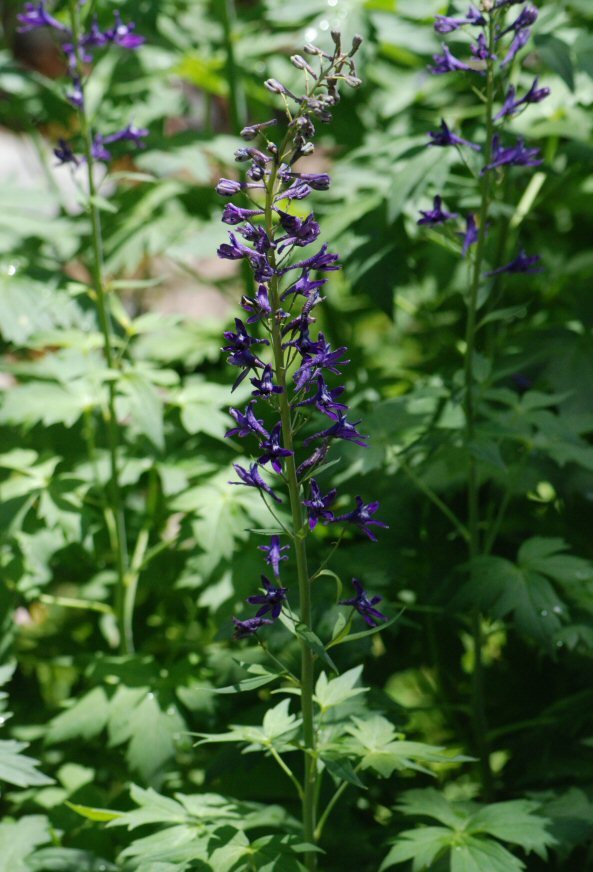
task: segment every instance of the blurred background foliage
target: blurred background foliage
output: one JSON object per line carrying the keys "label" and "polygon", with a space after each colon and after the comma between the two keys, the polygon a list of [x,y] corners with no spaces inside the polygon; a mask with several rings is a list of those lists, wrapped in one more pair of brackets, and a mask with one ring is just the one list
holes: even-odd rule
{"label": "blurred background foliage", "polygon": [[[238,308],[243,276],[215,261],[215,249],[225,236],[214,181],[234,173],[233,153],[241,125],[273,116],[275,101],[261,83],[270,75],[288,84],[296,73],[287,58],[306,41],[327,44],[332,28],[365,36],[360,59],[361,89],[346,95],[321,137],[314,163],[333,174],[330,193],[315,203],[325,241],[341,254],[344,270],[333,274],[320,324],[335,346],[350,346],[349,393],[371,439],[366,453],[345,449],[322,482],[377,499],[390,529],[375,546],[347,537],[331,565],[346,585],[356,574],[402,618],[381,635],[339,651],[341,669],[364,663],[369,707],[388,714],[411,736],[469,754],[475,749],[467,712],[472,660],[468,617],[476,604],[482,609],[488,721],[497,800],[529,799],[555,840],[547,859],[517,851],[525,867],[475,854],[471,871],[589,869],[593,826],[593,546],[591,540],[593,485],[593,252],[593,10],[588,0],[541,2],[537,34],[517,79],[527,85],[538,74],[553,96],[514,122],[515,130],[543,149],[546,164],[531,178],[512,177],[498,203],[492,262],[507,263],[520,245],[543,256],[545,273],[505,278],[494,287],[480,330],[480,426],[473,450],[479,459],[485,534],[492,550],[468,573],[465,542],[445,511],[465,516],[463,422],[460,398],[466,276],[457,238],[424,231],[415,221],[437,192],[459,211],[475,208],[477,191],[454,153],[424,147],[442,117],[480,139],[477,103],[463,78],[429,76],[426,65],[440,44],[431,19],[449,7],[438,0],[210,0],[98,2],[100,20],[123,8],[148,42],[137,54],[102,56],[91,79],[90,101],[96,125],[107,133],[131,122],[150,130],[146,148],[134,156],[122,149],[100,186],[110,302],[127,364],[119,385],[118,410],[125,433],[125,498],[132,546],[143,529],[151,530],[140,560],[135,657],[120,658],[110,602],[115,575],[100,507],[107,468],[103,426],[107,379],[94,312],[87,296],[88,219],[80,207],[79,176],[55,165],[52,149],[58,139],[78,135],[60,84],[62,58],[47,32],[16,33],[17,2],[2,3],[4,39],[0,54],[0,138],[6,158],[0,199],[1,474],[0,535],[2,650],[13,718],[3,729],[26,774],[18,780],[3,772],[1,846],[12,846],[10,870],[202,869],[171,849],[154,855],[133,833],[88,825],[63,803],[130,809],[127,784],[190,795],[212,790],[269,808],[252,826],[292,832],[290,786],[261,758],[193,748],[187,731],[224,730],[227,723],[256,722],[272,699],[265,689],[240,696],[216,696],[203,689],[228,684],[238,673],[237,660],[260,661],[260,652],[230,644],[230,619],[259,578],[263,563],[248,530],[269,525],[265,509],[250,492],[226,485],[241,447],[224,443],[231,378],[220,355],[221,331]],[[345,796],[326,835],[324,869],[377,870],[396,834],[444,813],[434,801],[434,777],[401,775],[372,782],[358,800]],[[441,802],[469,802],[480,797],[474,768],[434,766]],[[317,603],[328,635],[334,622],[332,579]],[[269,646],[296,660],[299,652],[281,628],[273,628]],[[332,531],[318,531],[319,560]],[[23,763],[24,742],[41,764]],[[425,868],[449,869],[449,855]],[[220,858],[216,870],[243,868]],[[392,861],[412,862],[402,850]]]}

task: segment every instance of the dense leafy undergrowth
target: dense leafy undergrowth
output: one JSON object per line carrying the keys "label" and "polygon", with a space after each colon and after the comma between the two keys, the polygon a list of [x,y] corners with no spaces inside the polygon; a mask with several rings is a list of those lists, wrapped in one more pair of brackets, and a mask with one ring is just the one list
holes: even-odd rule
{"label": "dense leafy undergrowth", "polygon": [[[457,235],[416,225],[439,194],[460,213],[479,209],[477,186],[455,150],[425,148],[441,118],[482,142],[480,104],[464,76],[430,76],[425,68],[443,40],[432,28],[434,15],[451,12],[446,3],[384,0],[116,3],[95,4],[103,29],[119,8],[147,41],[136,52],[98,51],[86,94],[91,119],[111,131],[133,124],[149,131],[139,152],[117,142],[92,206],[100,215],[105,257],[105,300],[114,325],[113,365],[107,364],[91,274],[91,220],[83,167],[55,167],[50,145],[80,136],[76,114],[62,92],[63,61],[47,32],[16,33],[16,1],[3,9],[6,40],[0,55],[0,121],[24,140],[33,180],[3,179],[0,215],[0,531],[1,601],[0,870],[15,872],[306,869],[300,805],[284,761],[300,776],[298,688],[279,667],[298,673],[302,638],[277,621],[261,646],[232,640],[232,615],[243,619],[264,565],[249,531],[270,529],[270,515],[255,488],[229,487],[233,463],[248,464],[244,443],[225,439],[232,379],[219,348],[245,289],[246,274],[214,265],[213,254],[224,239],[215,180],[236,173],[233,155],[242,125],[277,115],[278,101],[262,81],[297,82],[289,57],[305,42],[327,44],[332,28],[365,37],[357,62],[363,86],[342,96],[331,126],[319,126],[315,168],[333,174],[329,192],[311,195],[324,240],[340,253],[344,270],[331,274],[317,322],[334,347],[349,346],[348,397],[370,445],[364,452],[345,441],[321,476],[324,490],[372,494],[388,527],[374,544],[348,528],[326,568],[335,530],[319,523],[308,540],[311,563],[322,568],[315,617],[315,707],[322,724],[319,869],[497,872],[587,869],[593,862],[593,736],[591,723],[593,632],[593,306],[590,288],[593,156],[593,11],[585,0],[541,2],[532,40],[511,73],[521,92],[538,76],[552,94],[509,125],[541,150],[544,162],[531,172],[500,176],[490,218],[489,269],[512,260],[519,246],[542,257],[543,272],[496,275],[482,298],[473,366],[477,425],[468,443],[464,402],[467,278]],[[349,593],[351,576],[362,577],[391,620],[382,630],[344,643],[338,600]],[[129,643],[123,649],[118,594],[118,506],[113,501],[109,422],[113,402],[119,436],[120,507],[126,520],[126,589],[134,601]],[[216,314],[194,317],[163,312],[166,295],[179,286],[216,289]],[[468,559],[467,458],[477,471],[480,553]],[[242,408],[250,393],[242,383],[231,400]],[[479,669],[483,691],[482,720],[475,698]],[[68,4],[55,4],[56,15],[65,23]]]}

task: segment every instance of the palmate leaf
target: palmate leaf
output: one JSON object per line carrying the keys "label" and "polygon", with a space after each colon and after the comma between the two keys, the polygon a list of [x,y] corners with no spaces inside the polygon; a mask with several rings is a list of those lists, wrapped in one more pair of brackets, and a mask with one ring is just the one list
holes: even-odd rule
{"label": "palmate leaf", "polygon": [[325,673],[320,674],[315,686],[315,700],[323,712],[340,704],[351,698],[367,692],[370,688],[356,686],[360,678],[363,667],[357,666],[333,679],[328,679]]}
{"label": "palmate leaf", "polygon": [[521,872],[526,868],[524,863],[513,855],[498,843],[479,839],[469,838],[465,844],[452,846],[450,868],[451,872]]}
{"label": "palmate leaf", "polygon": [[52,784],[54,780],[38,771],[39,761],[20,753],[28,747],[27,743],[10,740],[0,740],[0,782],[7,782],[18,787],[39,786]]}
{"label": "palmate leaf", "polygon": [[300,726],[300,718],[289,712],[290,700],[286,698],[274,707],[267,710],[261,726],[255,726],[231,725],[230,730],[224,733],[214,734],[197,733],[201,740],[196,744],[229,743],[247,744],[246,751],[251,751],[265,749],[273,746],[278,749],[285,749],[291,747],[287,744],[293,739]]}
{"label": "palmate leaf", "polygon": [[526,800],[514,800],[506,802],[500,802],[488,805],[471,815],[466,826],[467,831],[474,835],[484,833],[506,842],[519,845],[527,852],[534,851],[545,859],[547,853],[546,849],[556,841],[546,829],[548,821],[536,813],[541,804]]}
{"label": "palmate leaf", "polygon": [[412,860],[412,872],[422,872],[422,870],[430,869],[432,863],[449,848],[452,831],[444,827],[427,826],[414,830],[406,831],[400,834],[397,842],[391,849],[381,865],[379,872],[401,863]]}
{"label": "palmate leaf", "polygon": [[83,850],[52,847],[50,848],[42,848],[27,859],[27,869],[31,872],[117,872],[118,867],[102,858]]}
{"label": "palmate leaf", "polygon": [[27,861],[37,847],[49,843],[51,839],[49,823],[48,819],[40,815],[24,816],[18,821],[4,820],[0,825],[0,858],[1,868],[7,872],[30,872],[30,867]]}

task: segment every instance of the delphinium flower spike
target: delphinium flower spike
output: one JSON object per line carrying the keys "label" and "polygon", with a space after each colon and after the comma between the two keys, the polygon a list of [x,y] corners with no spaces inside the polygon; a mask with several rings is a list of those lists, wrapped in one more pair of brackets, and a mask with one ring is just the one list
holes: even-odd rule
{"label": "delphinium flower spike", "polygon": [[[301,161],[313,152],[317,123],[327,123],[339,98],[338,85],[359,87],[354,58],[362,40],[356,36],[349,51],[343,51],[340,34],[332,33],[334,49],[331,53],[311,44],[304,47],[312,62],[297,54],[290,59],[304,75],[303,87],[293,91],[275,79],[266,80],[265,87],[284,102],[287,117],[283,131],[275,120],[246,126],[241,135],[250,144],[236,150],[235,159],[246,168],[243,181],[221,178],[216,189],[221,196],[247,195],[248,201],[226,203],[221,220],[234,228],[218,250],[220,258],[246,262],[254,275],[256,292],[242,298],[241,305],[249,317],[235,320],[235,329],[224,333],[229,364],[239,370],[232,390],[249,377],[253,390],[246,410],[230,409],[234,424],[226,434],[251,441],[253,458],[248,465],[234,464],[239,480],[231,483],[257,490],[265,500],[269,498],[287,507],[291,521],[260,547],[273,571],[274,582],[262,575],[263,592],[247,597],[248,604],[259,607],[255,615],[245,620],[234,617],[235,638],[242,639],[266,631],[277,619],[301,627],[301,698],[305,771],[303,790],[304,839],[311,844],[315,839],[315,821],[317,765],[315,761],[316,727],[313,715],[314,656],[306,634],[312,632],[314,608],[307,558],[307,537],[321,524],[339,523],[376,541],[371,528],[387,526],[372,517],[380,505],[357,498],[356,508],[336,517],[332,507],[338,497],[335,489],[322,488],[317,479],[332,444],[342,439],[365,447],[366,441],[349,418],[342,385],[335,383],[348,363],[346,347],[335,348],[323,332],[314,332],[316,310],[324,300],[321,291],[331,273],[340,269],[339,256],[318,240],[322,231],[313,213],[303,214],[303,200],[330,187],[329,174],[303,171]],[[384,617],[360,604],[356,609],[366,622]],[[279,577],[292,573],[287,551],[294,557],[297,595],[292,584]],[[306,869],[315,869],[315,853],[306,851]]]}

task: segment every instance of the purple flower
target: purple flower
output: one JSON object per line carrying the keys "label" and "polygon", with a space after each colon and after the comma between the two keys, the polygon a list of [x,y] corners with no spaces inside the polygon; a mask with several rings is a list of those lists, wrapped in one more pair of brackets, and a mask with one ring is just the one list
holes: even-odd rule
{"label": "purple flower", "polygon": [[105,36],[107,40],[123,48],[130,49],[135,49],[145,42],[144,38],[133,33],[136,27],[134,23],[125,24],[122,20],[119,12],[115,12],[115,24],[112,29],[105,31]]}
{"label": "purple flower", "polygon": [[520,13],[516,20],[508,27],[497,35],[497,39],[500,39],[508,33],[512,32],[516,33],[521,30],[531,27],[536,21],[538,17],[538,10],[532,6],[526,6]]}
{"label": "purple flower", "polygon": [[78,109],[82,109],[84,105],[84,94],[80,78],[76,74],[72,78],[72,89],[67,92],[66,96],[69,102]]}
{"label": "purple flower", "polygon": [[220,245],[217,251],[218,258],[225,259],[236,260],[251,256],[253,254],[252,250],[238,241],[234,233],[230,232],[229,231],[230,243],[224,243]]}
{"label": "purple flower", "polygon": [[256,389],[252,393],[254,397],[269,397],[275,394],[279,394],[283,392],[283,388],[281,386],[274,384],[273,379],[274,374],[271,365],[267,364],[264,368],[260,379],[256,377],[249,379]]}
{"label": "purple flower", "polygon": [[478,145],[460,137],[452,133],[445,121],[441,119],[441,125],[438,131],[434,132],[429,132],[428,135],[432,140],[427,145],[440,147],[451,146],[459,146],[464,145],[469,147],[476,151],[480,151],[481,147]]}
{"label": "purple flower", "polygon": [[372,627],[376,626],[377,621],[387,620],[386,616],[373,607],[383,600],[381,596],[373,596],[370,600],[368,595],[362,586],[361,582],[353,577],[352,582],[356,592],[356,596],[350,599],[340,601],[340,605],[352,606],[363,618],[368,625]]}
{"label": "purple flower", "polygon": [[222,196],[233,196],[244,188],[247,184],[238,181],[222,178],[224,179],[220,179],[215,189],[218,194]]}
{"label": "purple flower", "polygon": [[538,78],[536,78],[527,93],[520,99],[516,99],[516,91],[514,86],[510,85],[500,112],[496,115],[495,120],[499,120],[505,117],[515,115],[523,106],[540,102],[547,98],[551,92],[548,87],[538,88]]}
{"label": "purple flower", "polygon": [[234,638],[238,640],[252,636],[265,625],[271,625],[274,621],[260,617],[251,618],[241,621],[234,617],[232,619],[235,626]]}
{"label": "purple flower", "polygon": [[248,334],[245,326],[241,320],[236,317],[235,322],[237,332],[227,331],[223,334],[228,343],[222,350],[230,353],[227,361],[231,365],[240,367],[244,369],[235,382],[232,389],[234,391],[247,375],[250,369],[264,368],[265,364],[250,350],[252,345],[257,344],[269,344],[269,341],[265,339],[256,339]]}
{"label": "purple flower", "polygon": [[142,128],[137,128],[134,124],[129,124],[127,127],[117,132],[104,137],[104,142],[110,144],[121,141],[126,141],[134,143],[138,148],[143,148],[144,144],[143,140],[149,135],[148,129]]}
{"label": "purple flower", "polygon": [[324,461],[329,450],[329,441],[325,441],[322,445],[315,449],[315,450],[306,460],[301,463],[297,469],[297,476],[299,480]]}
{"label": "purple flower", "polygon": [[489,50],[485,35],[482,32],[479,36],[476,44],[472,44],[471,49],[472,55],[478,59],[484,61],[496,59],[496,56]]}
{"label": "purple flower", "polygon": [[70,34],[69,29],[48,13],[45,7],[45,2],[40,2],[36,3],[25,3],[24,11],[16,15],[20,25],[19,32],[24,33],[37,28],[46,27],[50,27],[61,32]]}
{"label": "purple flower", "polygon": [[350,512],[335,518],[336,522],[343,521],[354,524],[366,534],[371,541],[376,542],[377,538],[369,528],[372,525],[384,528],[388,528],[387,524],[373,519],[372,516],[379,508],[379,502],[375,501],[365,505],[361,497],[357,495],[356,499],[357,507]]}
{"label": "purple flower", "polygon": [[538,255],[528,256],[523,249],[518,256],[511,262],[495,270],[486,273],[487,277],[505,273],[525,273],[534,274],[542,272],[544,269],[537,266],[541,261],[541,257]]}
{"label": "purple flower", "polygon": [[433,54],[434,66],[429,67],[430,72],[437,75],[458,71],[478,72],[475,69],[455,58],[447,46],[443,43],[443,55]]}
{"label": "purple flower", "polygon": [[324,496],[322,495],[319,487],[315,479],[311,478],[310,483],[310,499],[303,500],[303,504],[308,510],[309,527],[312,531],[320,520],[324,523],[331,523],[336,519],[329,507],[335,500],[337,492],[336,489],[332,489]]}
{"label": "purple flower", "polygon": [[251,298],[243,296],[241,300],[241,305],[244,310],[251,314],[247,321],[248,324],[255,323],[262,319],[271,315],[272,311],[269,299],[268,289],[263,283],[258,286],[255,298]]}
{"label": "purple flower", "polygon": [[436,225],[441,224],[452,218],[458,217],[458,213],[449,213],[442,210],[442,199],[438,194],[434,199],[433,209],[426,211],[420,210],[420,213],[423,217],[417,221],[417,225]]}
{"label": "purple flower", "polygon": [[479,234],[474,215],[470,212],[466,218],[466,228],[465,232],[460,234],[463,238],[462,256],[465,258],[470,248],[478,242]]}
{"label": "purple flower", "polygon": [[104,147],[104,138],[98,133],[94,138],[91,151],[94,159],[107,162],[111,159],[111,153]]}
{"label": "purple flower", "polygon": [[367,443],[363,440],[369,437],[363,437],[356,429],[360,421],[355,422],[352,424],[346,420],[346,416],[342,413],[338,413],[336,421],[332,426],[311,436],[304,440],[305,445],[317,438],[337,438],[352,442],[362,447],[367,447]]}
{"label": "purple flower", "polygon": [[325,382],[322,374],[318,374],[317,379],[317,390],[312,396],[296,404],[299,407],[313,405],[322,413],[335,420],[339,417],[335,411],[340,409],[347,410],[348,406],[335,400],[344,392],[345,388],[340,386],[331,390]]}
{"label": "purple flower", "polygon": [[320,231],[319,224],[315,221],[313,213],[310,213],[304,220],[278,209],[281,225],[287,232],[285,236],[278,239],[278,251],[281,252],[286,248],[292,246],[304,247],[315,241],[319,235]]}
{"label": "purple flower", "polygon": [[242,222],[263,214],[263,209],[247,209],[238,207],[233,204],[227,204],[223,210],[222,221],[230,225],[236,225]]}
{"label": "purple flower", "polygon": [[275,576],[279,578],[280,572],[280,562],[288,559],[288,555],[283,554],[284,551],[288,551],[290,549],[290,545],[280,546],[280,538],[277,534],[271,537],[269,546],[264,545],[258,546],[259,550],[264,551],[266,555],[265,562],[272,567]]}
{"label": "purple flower", "polygon": [[260,618],[264,615],[270,612],[273,620],[278,618],[282,610],[282,606],[286,599],[287,588],[281,587],[275,587],[266,576],[262,575],[261,578],[265,594],[249,596],[246,601],[253,605],[262,605],[256,614],[256,618]]}
{"label": "purple flower", "polygon": [[282,472],[282,458],[293,456],[294,452],[285,448],[280,444],[280,440],[282,433],[282,426],[279,421],[274,427],[270,434],[261,442],[259,447],[263,451],[262,455],[258,458],[258,463],[262,465],[270,462],[273,469],[279,474]]}
{"label": "purple flower", "polygon": [[503,68],[512,62],[520,50],[526,45],[529,40],[531,31],[528,29],[518,31],[513,40],[505,57],[501,62],[500,66]]}
{"label": "purple flower", "polygon": [[479,26],[487,26],[487,21],[475,6],[470,5],[466,18],[460,18],[458,19],[441,15],[437,15],[435,20],[434,29],[439,33],[444,34],[452,32],[467,24]]}
{"label": "purple flower", "polygon": [[229,412],[236,422],[237,426],[228,430],[225,435],[226,438],[236,435],[240,437],[246,437],[252,435],[258,435],[264,438],[269,436],[268,431],[264,428],[262,420],[256,418],[253,409],[254,403],[252,400],[247,407],[244,413],[234,408],[230,408]]}
{"label": "purple flower", "polygon": [[338,259],[339,255],[331,253],[327,253],[328,244],[323,244],[320,250],[313,256],[303,261],[293,264],[282,272],[298,268],[313,270],[328,271],[333,271],[341,269],[340,265],[336,263]]}
{"label": "purple flower", "polygon": [[310,280],[309,278],[310,268],[304,268],[298,280],[287,288],[283,293],[281,297],[283,301],[291,294],[298,295],[302,295],[308,297],[312,291],[314,291],[326,284],[327,279],[323,278],[318,280]]}
{"label": "purple flower", "polygon": [[481,174],[501,166],[540,166],[543,162],[540,158],[540,150],[537,148],[527,148],[523,139],[519,138],[514,146],[504,148],[501,143],[498,135],[495,135],[492,144],[492,161],[482,169]]}
{"label": "purple flower", "polygon": [[265,492],[276,502],[281,503],[282,501],[274,492],[271,487],[267,484],[259,473],[258,464],[254,463],[250,467],[249,471],[245,469],[238,464],[233,464],[234,468],[241,479],[241,482],[228,482],[232,485],[252,487],[256,488],[261,492]]}
{"label": "purple flower", "polygon": [[294,380],[298,389],[302,388],[305,384],[313,379],[318,373],[320,369],[325,369],[335,374],[340,374],[339,367],[347,365],[350,360],[339,360],[347,350],[344,346],[332,351],[330,344],[325,339],[324,334],[320,332],[317,342],[313,351],[306,356],[301,367],[294,373]]}
{"label": "purple flower", "polygon": [[77,167],[81,161],[77,158],[68,142],[63,139],[58,139],[58,145],[54,148],[53,152],[60,164],[74,163]]}

